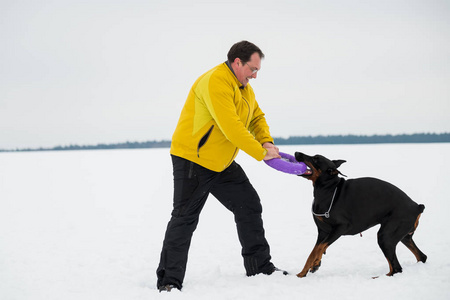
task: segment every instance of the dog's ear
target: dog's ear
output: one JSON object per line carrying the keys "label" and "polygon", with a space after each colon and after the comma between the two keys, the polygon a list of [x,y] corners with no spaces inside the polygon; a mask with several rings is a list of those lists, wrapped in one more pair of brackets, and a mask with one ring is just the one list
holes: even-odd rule
{"label": "dog's ear", "polygon": [[346,162],[345,160],[333,160],[331,161],[335,164],[336,168],[339,168],[340,165]]}
{"label": "dog's ear", "polygon": [[346,175],[342,174],[339,170],[335,169],[329,168],[327,171],[329,175],[335,175],[339,174],[345,177],[347,177]]}

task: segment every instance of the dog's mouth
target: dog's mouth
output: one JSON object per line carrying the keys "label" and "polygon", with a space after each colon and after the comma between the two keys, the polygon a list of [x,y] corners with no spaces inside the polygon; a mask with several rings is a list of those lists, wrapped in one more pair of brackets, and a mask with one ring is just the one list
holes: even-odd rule
{"label": "dog's mouth", "polygon": [[307,156],[302,153],[298,152],[295,153],[295,158],[297,162],[303,163],[306,165],[306,169],[305,172],[299,175],[305,178],[310,179],[310,178],[314,173],[315,169],[312,163],[308,158],[307,160]]}
{"label": "dog's mouth", "polygon": [[309,176],[313,174],[312,170],[311,170],[308,166],[306,170],[303,174],[303,175],[308,176]]}
{"label": "dog's mouth", "polygon": [[307,167],[305,172],[299,176],[309,177],[307,176],[312,176],[313,174],[312,168],[310,167],[308,163],[304,162],[306,166]]}

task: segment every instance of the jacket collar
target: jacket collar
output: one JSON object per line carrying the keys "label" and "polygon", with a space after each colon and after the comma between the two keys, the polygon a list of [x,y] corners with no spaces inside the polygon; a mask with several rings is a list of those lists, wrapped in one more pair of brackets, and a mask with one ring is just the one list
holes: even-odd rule
{"label": "jacket collar", "polygon": [[[235,77],[237,79],[237,77],[232,67],[230,62],[228,60],[225,62],[228,67]],[[240,86],[239,87],[240,89],[244,89],[245,87],[237,80],[239,82]]]}

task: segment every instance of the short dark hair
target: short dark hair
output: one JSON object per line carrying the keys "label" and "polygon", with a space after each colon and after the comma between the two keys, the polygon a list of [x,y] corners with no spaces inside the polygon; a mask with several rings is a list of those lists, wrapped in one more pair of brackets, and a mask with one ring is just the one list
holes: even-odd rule
{"label": "short dark hair", "polygon": [[260,48],[255,45],[252,43],[244,40],[244,41],[239,42],[234,44],[230,49],[227,55],[228,59],[228,60],[231,64],[236,58],[240,58],[240,60],[244,63],[248,62],[250,59],[251,55],[252,55],[256,52],[258,53],[261,59],[263,59],[264,55]]}

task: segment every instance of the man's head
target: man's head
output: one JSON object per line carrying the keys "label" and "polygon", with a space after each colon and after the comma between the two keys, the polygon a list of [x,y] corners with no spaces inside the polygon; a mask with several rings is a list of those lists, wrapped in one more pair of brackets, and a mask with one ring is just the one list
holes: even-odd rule
{"label": "man's head", "polygon": [[248,83],[250,79],[257,77],[257,73],[261,67],[261,60],[264,56],[263,52],[255,45],[247,41],[242,41],[237,43],[232,46],[228,53],[228,60],[232,67],[234,71],[239,82],[245,87]]}

